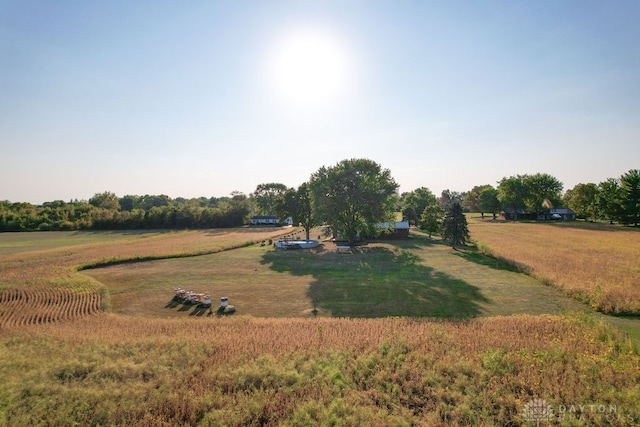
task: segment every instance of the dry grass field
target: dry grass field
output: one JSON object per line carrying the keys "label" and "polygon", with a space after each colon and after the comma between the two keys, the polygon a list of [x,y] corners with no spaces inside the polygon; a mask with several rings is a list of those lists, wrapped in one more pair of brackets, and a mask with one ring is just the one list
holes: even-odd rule
{"label": "dry grass field", "polygon": [[[3,235],[0,244],[0,425],[17,426],[49,425],[171,426],[450,425],[591,425],[631,426],[640,424],[640,357],[634,344],[599,317],[579,310],[584,307],[559,291],[471,249],[456,251],[418,234],[406,241],[373,243],[356,249],[353,254],[338,254],[328,245],[313,251],[277,251],[257,243],[283,231],[271,229],[233,231],[61,234]],[[230,297],[239,313],[218,317],[170,301],[176,286]],[[542,421],[530,406],[542,399],[549,410]]]}
{"label": "dry grass field", "polygon": [[137,232],[59,232],[3,233],[0,242],[0,324],[13,324],[20,325],[77,318],[109,308],[109,292],[104,286],[86,275],[79,273],[78,269],[88,266],[140,260],[214,253],[227,249],[245,246],[286,233],[290,229],[258,228],[243,228],[230,230]]}
{"label": "dry grass field", "polygon": [[201,321],[190,319],[153,319],[101,314],[75,320],[0,330],[0,423],[12,426],[50,425],[191,426],[425,425],[537,425],[525,407],[534,399],[544,399],[553,410],[550,425],[598,425],[631,426],[640,422],[640,359],[611,329],[588,318],[569,316],[524,316],[485,318],[467,321],[434,321],[392,318],[376,319],[265,319],[230,317]]}
{"label": "dry grass field", "polygon": [[556,290],[542,284],[537,280],[506,268],[497,269],[491,259],[472,251],[454,251],[437,241],[416,234],[413,239],[390,242],[375,242],[356,248],[353,254],[338,254],[331,242],[311,251],[279,251],[255,245],[224,252],[195,257],[160,260],[142,263],[117,265],[82,271],[109,288],[112,312],[121,314],[154,317],[207,316],[198,307],[171,303],[175,287],[211,294],[216,298],[227,296],[240,314],[261,317],[310,317],[315,307],[317,316],[359,317],[410,316],[414,317],[455,318],[520,314],[551,314],[587,308]]}
{"label": "dry grass field", "polygon": [[502,222],[472,218],[469,222],[470,234],[483,251],[520,269],[560,289],[577,299],[604,313],[640,315],[640,230],[620,227],[574,223],[538,223]]}

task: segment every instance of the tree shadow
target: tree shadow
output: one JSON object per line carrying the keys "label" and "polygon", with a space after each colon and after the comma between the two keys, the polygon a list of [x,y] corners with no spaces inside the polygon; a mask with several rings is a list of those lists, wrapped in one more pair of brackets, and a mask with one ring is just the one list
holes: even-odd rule
{"label": "tree shadow", "polygon": [[339,254],[327,250],[305,251],[269,251],[264,254],[261,263],[268,266],[274,271],[300,276],[313,276],[307,294],[313,308],[337,317],[359,317],[364,318],[398,316],[442,318],[472,318],[481,315],[481,308],[479,304],[488,302],[477,287],[421,264],[421,258],[409,249],[434,244],[426,239],[417,239],[397,243],[388,241],[386,246],[357,246],[352,254]]}
{"label": "tree shadow", "polygon": [[522,268],[518,268],[512,263],[489,256],[482,253],[472,246],[466,246],[468,247],[458,249],[454,254],[468,261],[476,264],[494,269],[498,269],[513,272],[522,272]]}

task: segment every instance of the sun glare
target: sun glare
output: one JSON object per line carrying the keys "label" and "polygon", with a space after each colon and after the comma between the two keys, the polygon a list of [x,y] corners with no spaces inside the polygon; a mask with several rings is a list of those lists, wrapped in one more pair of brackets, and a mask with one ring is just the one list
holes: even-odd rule
{"label": "sun glare", "polygon": [[336,104],[345,94],[348,88],[352,72],[351,59],[345,45],[328,33],[309,29],[291,31],[278,40],[274,47],[269,60],[269,76],[277,96],[295,108],[328,108]]}

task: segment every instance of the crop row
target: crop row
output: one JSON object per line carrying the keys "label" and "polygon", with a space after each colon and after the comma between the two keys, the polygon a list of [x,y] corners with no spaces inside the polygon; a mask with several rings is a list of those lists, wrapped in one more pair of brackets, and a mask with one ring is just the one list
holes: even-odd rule
{"label": "crop row", "polygon": [[79,293],[72,290],[56,287],[40,287],[36,288],[13,288],[0,291],[0,326],[39,324],[63,320],[69,320],[99,312],[101,307],[101,296],[95,292],[83,292]]}

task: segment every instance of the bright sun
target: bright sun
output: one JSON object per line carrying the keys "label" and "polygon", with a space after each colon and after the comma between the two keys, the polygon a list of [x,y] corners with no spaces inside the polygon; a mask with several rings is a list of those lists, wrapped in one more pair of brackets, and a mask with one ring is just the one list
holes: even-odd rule
{"label": "bright sun", "polygon": [[351,59],[346,48],[339,40],[324,32],[308,29],[303,29],[289,32],[277,42],[272,52],[269,64],[269,70],[270,78],[278,95],[293,107],[305,109],[326,108],[336,104],[348,89],[352,72]]}

